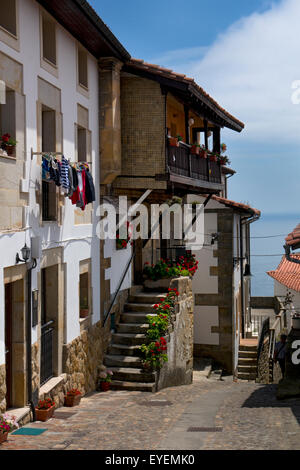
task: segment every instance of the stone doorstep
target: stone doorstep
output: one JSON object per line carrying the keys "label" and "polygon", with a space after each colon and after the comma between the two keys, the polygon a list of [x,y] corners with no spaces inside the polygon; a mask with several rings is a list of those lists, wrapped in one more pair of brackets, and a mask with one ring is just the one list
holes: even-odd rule
{"label": "stone doorstep", "polygon": [[61,374],[60,376],[56,377],[54,377],[49,380],[40,388],[39,395],[39,399],[42,400],[43,400],[45,395],[47,395],[55,388],[59,385],[63,383],[66,383],[67,378],[67,374]]}
{"label": "stone doorstep", "polygon": [[17,408],[5,410],[7,411],[5,412],[12,416],[16,417],[16,421],[19,423],[23,421],[23,420],[27,422],[28,421],[24,419],[28,417],[30,422],[30,411],[31,411],[29,406],[28,406],[21,408]]}

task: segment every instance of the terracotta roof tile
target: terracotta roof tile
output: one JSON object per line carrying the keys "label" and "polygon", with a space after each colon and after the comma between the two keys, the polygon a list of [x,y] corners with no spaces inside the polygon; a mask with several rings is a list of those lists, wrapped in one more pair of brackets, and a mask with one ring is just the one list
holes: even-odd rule
{"label": "terracotta roof tile", "polygon": [[231,120],[235,122],[240,128],[245,128],[244,123],[239,120],[232,115],[228,112],[215,101],[209,94],[205,92],[205,90],[196,83],[193,78],[187,77],[186,75],[177,73],[169,69],[159,66],[155,64],[150,64],[139,59],[130,58],[132,59],[126,64],[130,65],[145,69],[150,70],[155,73],[161,73],[166,75],[167,77],[172,79],[175,78],[183,82],[186,82],[195,86],[196,89],[204,96],[215,106]]}
{"label": "terracotta roof tile", "polygon": [[213,194],[212,199],[213,199],[220,203],[225,205],[229,207],[235,208],[240,210],[252,213],[254,215],[260,216],[262,212],[248,205],[234,201],[221,197],[214,195]]}
{"label": "terracotta roof tile", "polygon": [[300,224],[298,224],[296,228],[285,238],[287,244],[288,245],[293,248],[293,247],[300,246]]}
{"label": "terracotta roof tile", "polygon": [[[300,264],[298,264],[288,261],[284,255],[282,259],[276,270],[267,272],[268,275],[274,279],[288,288],[298,292],[300,292]],[[294,258],[300,260],[300,253],[292,254],[291,258]]]}

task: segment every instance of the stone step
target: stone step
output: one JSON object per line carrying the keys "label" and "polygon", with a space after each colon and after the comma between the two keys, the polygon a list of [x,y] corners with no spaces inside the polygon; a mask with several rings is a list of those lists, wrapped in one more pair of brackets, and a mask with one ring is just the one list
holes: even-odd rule
{"label": "stone step", "polygon": [[153,304],[151,305],[160,303],[161,299],[165,299],[167,294],[153,292],[149,293],[143,292],[138,294],[129,296],[129,302],[132,303]]}
{"label": "stone step", "polygon": [[257,359],[257,351],[241,351],[240,349],[239,354],[239,358],[240,358]]}
{"label": "stone step", "polygon": [[156,387],[155,382],[153,383],[147,383],[131,382],[112,380],[110,387],[111,390],[126,390],[133,391],[150,392],[154,392],[156,391]]}
{"label": "stone step", "polygon": [[141,369],[142,365],[142,361],[141,358],[133,356],[113,355],[106,355],[104,360],[105,366],[116,367],[137,368]]}
{"label": "stone step", "polygon": [[256,374],[257,370],[257,366],[255,364],[254,366],[250,365],[238,365],[238,372],[245,373]]}
{"label": "stone step", "polygon": [[257,366],[257,359],[255,358],[250,358],[244,357],[240,358],[239,356],[238,365],[243,366],[249,366],[254,365],[252,366]]}
{"label": "stone step", "polygon": [[154,308],[155,303],[126,303],[124,307],[124,310],[127,312],[145,312],[154,313]]}
{"label": "stone step", "polygon": [[149,324],[147,323],[138,323],[140,324],[134,323],[119,323],[117,326],[117,333],[146,333],[147,329],[149,328]]}
{"label": "stone step", "polygon": [[153,372],[146,372],[142,369],[123,367],[113,367],[109,368],[111,369],[114,375],[113,374],[113,379],[122,381],[131,382],[148,383],[155,382],[155,373]]}
{"label": "stone step", "polygon": [[145,334],[131,333],[117,333],[112,335],[112,337],[113,343],[131,345],[140,345],[144,344],[147,340]]}
{"label": "stone step", "polygon": [[109,355],[115,355],[134,356],[139,357],[141,356],[140,347],[141,346],[133,345],[135,346],[115,343],[114,343],[109,346],[109,347],[108,351]]}
{"label": "stone step", "polygon": [[[122,314],[121,315],[121,322],[124,323],[128,323],[145,324],[147,321],[147,316],[150,315],[144,312],[126,312]],[[152,312],[151,316],[155,316],[154,312],[153,314]]]}
{"label": "stone step", "polygon": [[256,352],[257,350],[257,345],[240,345],[239,347],[239,351],[241,351]]}
{"label": "stone step", "polygon": [[249,373],[244,373],[238,372],[238,376],[237,374],[238,379],[245,380],[250,380],[255,381],[255,380],[257,376],[255,372],[255,374]]}

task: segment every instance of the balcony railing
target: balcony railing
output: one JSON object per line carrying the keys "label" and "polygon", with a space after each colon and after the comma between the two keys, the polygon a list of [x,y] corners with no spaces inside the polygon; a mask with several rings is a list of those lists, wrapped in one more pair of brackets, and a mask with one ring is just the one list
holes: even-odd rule
{"label": "balcony railing", "polygon": [[221,184],[221,166],[219,162],[214,162],[207,158],[208,159],[203,158],[198,155],[194,155],[190,153],[190,146],[181,142],[180,141],[179,147],[167,146],[168,166],[170,173],[211,183]]}

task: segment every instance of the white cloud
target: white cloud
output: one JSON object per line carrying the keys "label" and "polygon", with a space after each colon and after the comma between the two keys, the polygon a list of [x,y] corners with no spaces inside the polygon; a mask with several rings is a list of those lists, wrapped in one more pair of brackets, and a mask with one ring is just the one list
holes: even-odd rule
{"label": "white cloud", "polygon": [[[299,0],[284,0],[263,13],[255,13],[235,23],[223,34],[218,37],[213,45],[206,50],[197,47],[187,50],[187,57],[183,50],[175,51],[160,57],[165,60],[164,64],[195,78],[198,83],[224,107],[247,125],[243,135],[243,143],[269,143],[273,150],[277,146],[291,144],[300,144],[300,105],[292,104],[292,83],[296,80],[300,80],[300,34],[299,30],[300,4]],[[233,136],[228,139],[235,141],[242,136]],[[180,67],[178,57],[183,62]],[[268,154],[265,148],[264,154]]]}

